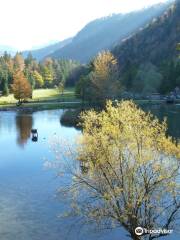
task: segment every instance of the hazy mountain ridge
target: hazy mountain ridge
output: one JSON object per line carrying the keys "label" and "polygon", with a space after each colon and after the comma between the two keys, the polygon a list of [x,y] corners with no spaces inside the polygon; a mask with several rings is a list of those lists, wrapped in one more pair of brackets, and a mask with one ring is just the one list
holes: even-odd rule
{"label": "hazy mountain ridge", "polygon": [[54,52],[58,49],[60,49],[71,42],[72,40],[72,38],[67,38],[69,39],[66,39],[57,43],[41,48],[40,49],[32,50],[23,51],[22,53],[25,58],[27,57],[30,52],[31,52],[32,56],[38,60],[42,60],[44,58],[48,55],[53,53]]}
{"label": "hazy mountain ridge", "polygon": [[6,52],[9,54],[14,55],[15,54],[17,50],[10,46],[4,45],[0,45],[0,55],[3,55],[5,51]]}
{"label": "hazy mountain ridge", "polygon": [[54,58],[61,58],[77,60],[81,62],[88,62],[92,58],[100,51],[104,49],[111,49],[118,42],[122,40],[146,25],[154,18],[162,14],[168,7],[169,3],[164,4],[158,4],[154,6],[138,11],[126,14],[115,14],[111,16],[95,20],[86,25],[77,35],[73,38],[71,43],[49,55]]}

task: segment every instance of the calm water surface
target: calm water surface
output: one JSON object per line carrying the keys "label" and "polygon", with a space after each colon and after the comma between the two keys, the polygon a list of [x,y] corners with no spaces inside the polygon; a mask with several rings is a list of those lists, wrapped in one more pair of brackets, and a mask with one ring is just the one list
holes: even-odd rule
{"label": "calm water surface", "polygon": [[[22,114],[14,112],[0,112],[0,240],[77,240],[112,240],[124,240],[128,239],[125,235],[124,231],[119,231],[115,230],[111,232],[94,233],[87,231],[82,231],[76,226],[69,231],[72,224],[72,220],[61,221],[58,217],[64,210],[64,206],[55,196],[57,189],[61,184],[61,179],[55,177],[55,172],[48,170],[44,168],[44,158],[53,159],[53,155],[50,150],[49,140],[57,136],[64,138],[73,139],[80,133],[74,128],[63,127],[60,123],[60,118],[63,113],[63,110],[40,111],[32,114]],[[180,137],[180,106],[172,106],[166,107],[152,106],[150,110],[161,118],[167,115],[169,127],[169,132],[176,138]],[[31,137],[31,128],[38,128],[38,142],[32,142]],[[180,235],[177,233],[165,239],[180,239]]]}

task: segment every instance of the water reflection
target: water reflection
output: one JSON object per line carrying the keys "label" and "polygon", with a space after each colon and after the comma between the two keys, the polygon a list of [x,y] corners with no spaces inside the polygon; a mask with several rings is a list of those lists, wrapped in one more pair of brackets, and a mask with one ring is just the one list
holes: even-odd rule
{"label": "water reflection", "polygon": [[158,117],[161,121],[165,118],[167,119],[168,129],[168,134],[174,138],[177,142],[180,137],[180,105],[171,105],[173,106],[168,105],[164,104],[166,105],[146,105],[141,107],[146,111],[151,111],[151,113]]}
{"label": "water reflection", "polygon": [[17,141],[18,145],[24,147],[28,140],[31,136],[31,131],[33,124],[33,119],[32,115],[28,115],[24,114],[25,115],[17,115],[16,117],[16,121],[17,137]]}
{"label": "water reflection", "polygon": [[[175,143],[178,143],[180,136],[180,105],[175,105],[171,106],[167,105],[146,105],[141,107],[148,112],[150,111],[153,115],[157,116],[160,120],[161,121],[165,118],[167,118],[168,130],[168,134],[172,136]],[[165,203],[164,204],[163,217],[158,218],[162,221],[162,223],[157,223],[162,227],[165,221],[169,221],[170,223],[170,219],[165,219],[168,218],[170,214],[174,215],[175,211],[177,216],[179,212],[179,206],[176,205],[176,202],[179,202],[179,195],[178,197],[178,201],[177,201],[174,196],[174,202],[171,203],[172,205],[171,204],[172,209],[170,209],[170,205],[169,207],[170,202],[170,198],[168,198],[168,192],[165,191],[166,189],[164,191],[165,193],[164,199],[166,199]],[[61,124],[63,124],[69,126],[73,126],[75,122],[73,118],[71,122],[71,117],[75,117],[74,116],[76,112],[71,110],[67,110],[62,116],[61,120]],[[83,161],[80,162],[80,168],[81,172],[80,173],[81,179],[82,181],[84,175],[86,178],[86,176],[88,172],[88,166],[85,165]],[[169,239],[178,239],[179,233],[176,231],[180,229],[179,228],[175,230],[174,226],[172,228],[174,231],[174,235],[171,235],[166,238]],[[152,206],[155,210],[158,206],[162,208],[162,205],[158,205],[154,197]],[[175,225],[179,226],[179,220],[178,221],[176,218]],[[146,216],[142,214],[143,218],[147,220],[147,216]],[[80,198],[79,200],[78,198],[79,203],[80,201],[82,206],[83,204]],[[170,182],[170,184],[173,183],[172,178]],[[164,210],[168,209],[168,213]],[[88,204],[88,206],[88,211],[90,208]],[[142,186],[143,191],[144,190],[145,191]],[[165,237],[162,239],[166,239]],[[174,216],[173,221],[175,218]],[[171,189],[172,191],[172,186]]]}
{"label": "water reflection", "polygon": [[76,129],[80,129],[79,123],[79,119],[80,113],[84,110],[80,109],[69,109],[62,112],[64,113],[60,116],[60,123],[62,126],[69,127],[75,127]]}
{"label": "water reflection", "polygon": [[16,113],[12,112],[4,112],[0,111],[0,134],[2,137],[5,133],[5,131],[7,135],[8,134],[15,130],[16,127],[14,125],[14,120]]}
{"label": "water reflection", "polygon": [[[76,228],[73,233],[67,237],[65,231],[69,222],[61,222],[57,216],[64,212],[64,206],[54,198],[54,194],[59,187],[63,184],[62,179],[54,178],[55,173],[50,171],[44,171],[43,166],[42,159],[53,159],[52,153],[49,150],[49,139],[52,139],[55,135],[63,139],[74,139],[79,133],[76,129],[63,126],[58,122],[63,113],[63,110],[52,110],[50,111],[44,111],[33,113],[32,115],[13,112],[0,112],[0,202],[0,239],[5,240],[35,240],[39,239],[48,240],[73,240],[77,239],[84,240],[107,240],[111,239],[116,240],[120,239],[127,240],[126,233],[115,230],[111,233],[104,234],[100,232],[97,237],[96,233],[89,233],[79,236],[79,228]],[[167,116],[171,135],[180,137],[180,106],[169,106],[165,109],[159,106],[151,111],[162,119],[165,116]],[[38,129],[39,138],[37,144],[35,144],[29,141],[32,135],[30,130],[34,127]],[[81,163],[82,171],[86,174],[87,170],[86,166]],[[174,237],[172,235],[168,240],[174,240],[179,239],[179,234]],[[28,145],[22,149],[17,145],[24,146],[28,143]],[[11,151],[7,151],[7,146],[11,147]],[[148,110],[151,109],[150,105]]]}

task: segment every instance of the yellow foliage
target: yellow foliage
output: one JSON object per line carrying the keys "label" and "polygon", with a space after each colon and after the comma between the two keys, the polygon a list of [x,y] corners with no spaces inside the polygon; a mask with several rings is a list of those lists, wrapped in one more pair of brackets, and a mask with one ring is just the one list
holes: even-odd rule
{"label": "yellow foliage", "polygon": [[[102,207],[101,218],[105,213],[111,215],[119,221],[119,223],[129,227],[128,231],[132,232],[132,227],[143,226],[148,222],[153,226],[157,223],[153,221],[155,216],[161,216],[161,211],[158,209],[164,209],[164,216],[167,216],[166,209],[167,206],[163,199],[168,198],[169,203],[174,201],[174,198],[179,190],[179,185],[176,180],[179,170],[180,146],[173,143],[172,138],[167,136],[167,126],[166,121],[161,122],[150,113],[146,113],[135,105],[132,101],[124,101],[117,103],[115,107],[112,102],[108,100],[105,111],[97,112],[93,110],[83,113],[81,116],[83,131],[78,150],[78,159],[85,161],[88,167],[88,172],[86,176],[86,182],[83,184],[85,188],[89,182],[105,202],[106,210]],[[82,181],[82,174],[80,178]]]}
{"label": "yellow foliage", "polygon": [[120,91],[120,82],[118,78],[117,63],[117,61],[110,51],[104,51],[100,53],[99,53],[95,59],[93,63],[94,69],[93,73],[91,75],[91,80],[92,84],[96,90],[96,96],[103,102],[107,99],[111,99],[111,98],[116,96]]}
{"label": "yellow foliage", "polygon": [[113,66],[117,65],[117,61],[113,55],[108,51],[104,51],[100,53],[99,53],[94,61],[94,66],[96,74],[100,77],[105,79],[106,78],[107,78],[109,73],[112,68],[112,66]]}
{"label": "yellow foliage", "polygon": [[[82,215],[91,222],[94,221],[99,225],[107,221],[110,227],[119,226],[123,226],[130,234],[133,239],[138,239],[134,234],[135,227],[140,226],[149,229],[165,226],[166,223],[173,225],[175,218],[180,207],[180,186],[178,182],[179,168],[180,146],[173,143],[172,138],[167,136],[167,126],[166,121],[161,122],[149,113],[146,113],[135,105],[132,101],[124,101],[114,104],[108,100],[105,111],[97,112],[93,110],[86,112],[81,115],[82,125],[83,131],[79,141],[77,152],[74,154],[83,166],[87,167],[85,172],[79,168],[72,170],[74,176],[72,186],[77,201],[78,209],[77,214]],[[172,213],[173,217],[168,220]]]}

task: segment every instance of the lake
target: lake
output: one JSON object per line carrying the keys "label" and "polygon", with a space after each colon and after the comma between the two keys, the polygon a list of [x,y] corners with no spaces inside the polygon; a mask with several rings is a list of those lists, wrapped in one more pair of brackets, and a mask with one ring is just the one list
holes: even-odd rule
{"label": "lake", "polygon": [[[69,139],[74,139],[80,133],[76,128],[65,127],[61,125],[60,120],[64,110],[50,110],[37,112],[30,114],[0,111],[0,116],[0,240],[80,240],[111,240],[128,239],[123,230],[118,230],[103,232],[93,232],[86,229],[82,230],[77,226],[72,227],[73,219],[63,221],[57,217],[64,211],[64,205],[56,196],[57,189],[61,186],[62,182],[60,177],[56,177],[56,172],[44,167],[45,159],[53,159],[54,157],[51,151],[50,144],[50,140],[59,137]],[[146,110],[149,109],[161,119],[164,117],[168,118],[169,133],[177,139],[180,135],[180,106],[168,106],[152,106],[144,107]],[[32,141],[31,131],[32,127],[38,129],[38,141]],[[180,234],[176,233],[164,239],[180,239]]]}

